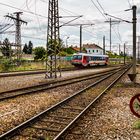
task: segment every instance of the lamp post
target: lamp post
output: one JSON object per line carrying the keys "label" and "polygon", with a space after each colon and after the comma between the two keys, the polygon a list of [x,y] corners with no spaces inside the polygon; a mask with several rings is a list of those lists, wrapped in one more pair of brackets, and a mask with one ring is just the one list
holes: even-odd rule
{"label": "lamp post", "polygon": [[67,37],[66,40],[66,48],[68,48],[68,41],[69,37]]}

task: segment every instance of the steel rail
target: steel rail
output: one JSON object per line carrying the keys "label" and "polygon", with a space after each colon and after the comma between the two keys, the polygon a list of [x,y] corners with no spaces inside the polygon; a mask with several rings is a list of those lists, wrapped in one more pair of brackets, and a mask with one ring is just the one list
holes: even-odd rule
{"label": "steel rail", "polygon": [[[5,133],[0,136],[0,140],[5,140],[10,138],[14,136],[19,132],[20,132],[24,129],[28,127],[32,124],[36,122],[46,115],[47,114],[51,112],[51,111],[56,109],[60,107],[62,104],[66,103],[71,100],[72,100],[72,98],[76,96],[81,94],[88,89],[89,89],[94,86],[98,84],[108,78],[112,76],[114,74],[110,74],[97,81],[88,86],[81,90],[77,92],[73,95],[69,97],[68,97],[62,101],[60,101],[60,102],[56,104],[44,111],[35,116],[19,125]],[[125,69],[127,68],[122,68]],[[116,73],[115,71],[114,73]]]}
{"label": "steel rail", "polygon": [[77,116],[77,117],[66,126],[53,140],[62,140],[65,135],[69,129],[73,127],[77,120],[78,121],[90,108],[94,105],[92,104],[96,104],[94,103],[98,101],[96,100],[99,100],[103,95],[104,94],[119,80],[131,67],[130,65],[121,75],[117,78],[109,85],[108,86],[105,90],[100,93],[88,106],[78,115]]}
{"label": "steel rail", "polygon": [[30,89],[41,86],[45,86],[49,84],[53,84],[59,82],[73,79],[83,77],[94,75],[102,73],[104,73],[116,70],[122,68],[120,67],[116,67],[118,68],[113,68],[113,69],[100,72],[96,72],[91,74],[81,75],[83,76],[78,76],[70,78],[68,78],[60,80],[51,80],[44,83],[31,86],[24,87],[22,88],[14,89],[6,91],[0,92],[0,96],[1,95],[5,93],[9,93],[23,90],[29,89],[32,88]]}
{"label": "steel rail", "polygon": [[[43,70],[41,70],[40,68],[39,70],[35,70],[23,71],[14,71],[16,72],[12,71],[11,72],[7,72],[3,73],[5,72],[0,72],[0,78],[6,77],[19,76],[29,75],[40,74],[46,73],[46,70],[41,69]],[[62,72],[75,70],[75,71],[80,69],[81,68],[72,67],[70,68],[62,68],[61,70]],[[95,69],[104,68],[105,67],[109,68],[110,67],[117,67],[121,65],[113,66],[108,65],[110,66],[98,66],[94,67],[94,68]],[[93,68],[93,67],[89,68],[82,68],[85,69],[93,69]]]}
{"label": "steel rail", "polygon": [[[118,69],[114,69],[109,71],[105,71],[101,73],[100,73],[85,75],[78,77],[72,77],[74,78],[58,81],[53,81],[51,82],[38,85],[27,87],[19,89],[17,89],[6,91],[0,93],[0,101],[3,101],[7,99],[11,99],[19,96],[32,94],[40,91],[51,89],[58,87],[63,86],[70,84],[71,84],[82,81],[87,80],[91,80],[89,79],[95,78],[106,75],[107,74],[112,73],[112,71],[119,70],[119,67]],[[11,94],[14,93],[14,95]],[[15,93],[16,92],[18,93]],[[20,92],[22,93],[19,93]]]}
{"label": "steel rail", "polygon": [[[45,75],[46,71],[45,69],[40,70],[42,69],[39,70],[35,70],[25,71],[17,71],[13,72],[15,71],[9,72],[5,72],[7,73],[0,72],[0,78],[6,77],[19,76],[29,75],[38,74],[43,74],[44,73]],[[72,68],[66,68],[60,70],[62,71],[67,71],[78,70],[78,69],[74,67]]]}

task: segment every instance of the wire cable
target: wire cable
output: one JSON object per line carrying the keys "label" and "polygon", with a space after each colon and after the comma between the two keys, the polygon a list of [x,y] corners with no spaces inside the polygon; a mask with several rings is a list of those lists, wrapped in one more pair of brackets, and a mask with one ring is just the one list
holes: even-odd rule
{"label": "wire cable", "polygon": [[[34,12],[29,11],[15,7],[16,6],[13,6],[0,2],[0,5],[6,6],[14,9],[22,11],[29,14],[35,15],[35,14]],[[40,17],[45,18],[49,18],[40,14],[36,14]]]}
{"label": "wire cable", "polygon": [[127,1],[130,8],[132,7],[130,1],[128,0]]}

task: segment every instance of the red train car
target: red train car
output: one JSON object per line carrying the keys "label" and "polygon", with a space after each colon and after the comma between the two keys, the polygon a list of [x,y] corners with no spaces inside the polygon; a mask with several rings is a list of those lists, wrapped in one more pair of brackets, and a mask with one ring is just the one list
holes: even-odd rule
{"label": "red train car", "polygon": [[83,66],[84,67],[92,66],[97,65],[107,65],[108,63],[108,59],[109,59],[108,55],[98,55],[83,53],[76,53],[78,54],[74,54],[72,60],[71,61],[72,65],[76,66],[77,67]]}

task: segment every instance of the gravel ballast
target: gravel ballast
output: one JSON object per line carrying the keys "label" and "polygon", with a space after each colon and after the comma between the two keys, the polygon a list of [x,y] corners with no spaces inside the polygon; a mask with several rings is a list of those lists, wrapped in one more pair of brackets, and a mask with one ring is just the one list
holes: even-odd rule
{"label": "gravel ballast", "polygon": [[[44,74],[30,75],[20,76],[8,77],[4,77],[0,78],[0,92],[7,91],[9,90],[21,88],[35,85],[46,82],[51,81],[51,79],[45,79],[45,72]],[[62,72],[62,76],[63,77],[59,78],[59,73],[58,75],[58,79],[57,77],[58,81],[60,79],[70,78],[75,76],[79,76],[89,73],[87,74],[99,72],[105,70],[109,70],[112,68],[104,68],[106,69],[101,68],[99,69],[88,69],[82,70],[70,71]]]}
{"label": "gravel ballast", "polygon": [[75,92],[85,87],[91,83],[96,81],[98,79],[96,78],[94,79],[81,82],[62,87],[60,87],[46,91],[37,93],[35,94],[24,96],[19,97],[12,99],[7,100],[0,102],[0,134],[21,123],[37,114],[42,111],[46,109],[59,101],[71,95]]}
{"label": "gravel ballast", "polygon": [[[73,129],[72,133],[80,133],[84,135],[71,135],[69,134],[66,138],[66,140],[74,140],[72,139],[87,140],[140,140],[140,129],[136,129],[133,124],[137,122],[138,121],[140,121],[140,119],[134,116],[130,110],[129,105],[130,99],[135,95],[139,93],[140,95],[140,85],[131,83],[127,75],[126,75],[105,95],[102,98],[90,111],[80,122],[79,120],[78,126]],[[136,82],[140,83],[140,74],[139,75],[138,73]],[[140,68],[137,70],[139,74],[140,72]]]}

